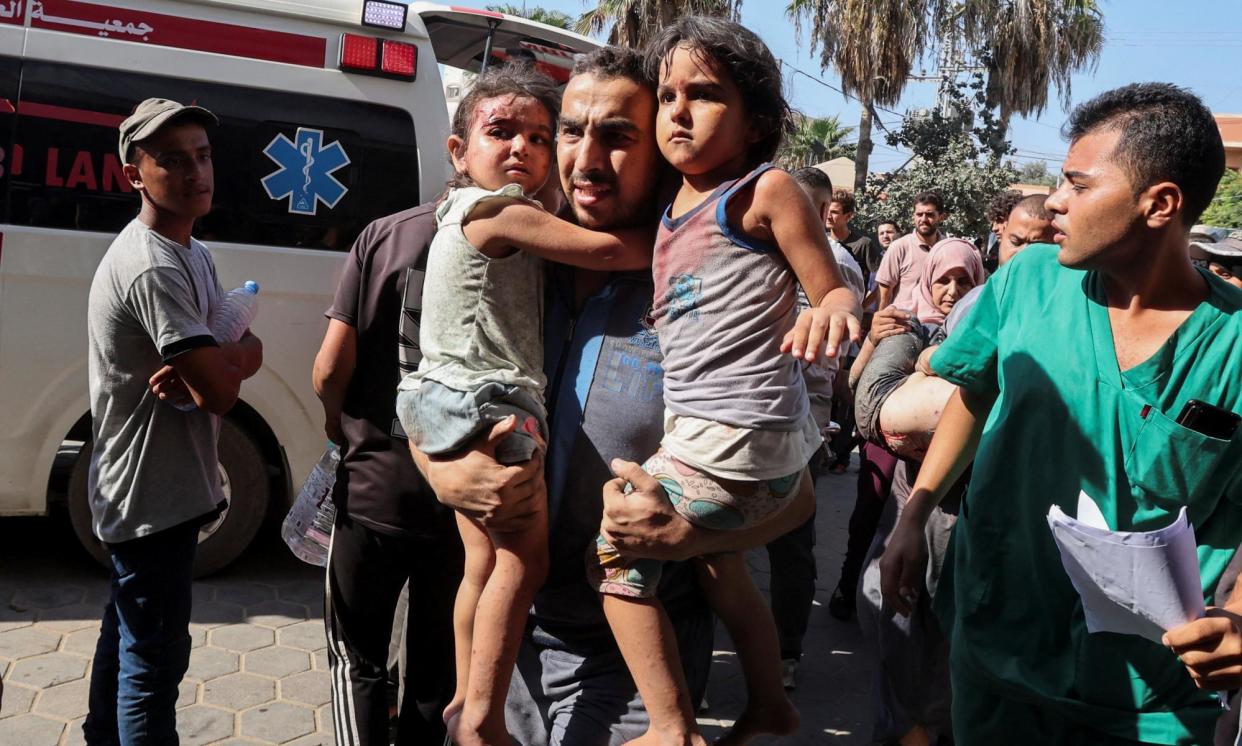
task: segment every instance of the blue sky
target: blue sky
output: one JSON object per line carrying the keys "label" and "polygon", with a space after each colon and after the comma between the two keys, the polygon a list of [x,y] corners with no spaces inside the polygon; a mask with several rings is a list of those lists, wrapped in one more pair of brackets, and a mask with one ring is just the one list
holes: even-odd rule
{"label": "blue sky", "polygon": [[[1072,79],[1072,103],[1083,101],[1099,92],[1131,82],[1166,81],[1189,87],[1201,96],[1214,112],[1242,113],[1242,72],[1235,66],[1242,62],[1242,3],[1238,0],[1184,0],[1176,4],[1163,0],[1099,0],[1105,19],[1107,40],[1096,69],[1078,73]],[[786,68],[786,90],[795,108],[811,116],[839,115],[844,124],[857,125],[859,113],[857,104],[828,86],[839,88],[839,79],[833,69],[822,70],[807,44],[798,45],[792,23],[775,9],[784,7],[787,0],[743,0],[741,21],[767,41],[774,54],[788,65],[823,81],[827,86]],[[1058,132],[1067,117],[1054,90],[1048,107],[1038,118],[1014,119],[1010,133],[1020,163],[1042,158],[1056,171],[1067,147]],[[881,121],[894,127],[908,108],[928,107],[935,101],[936,83],[910,81],[900,104],[880,113]],[[876,146],[872,158],[872,170],[880,171],[899,166],[909,156],[886,145],[882,131],[873,130]],[[531,3],[577,16],[586,5],[579,0],[545,0]],[[456,0],[461,6],[484,7],[484,0]],[[934,71],[934,61],[930,61],[928,72]]]}

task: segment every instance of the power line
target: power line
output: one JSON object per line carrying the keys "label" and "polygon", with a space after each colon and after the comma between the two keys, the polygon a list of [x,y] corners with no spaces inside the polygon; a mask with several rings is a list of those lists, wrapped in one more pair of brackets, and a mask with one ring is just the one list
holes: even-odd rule
{"label": "power line", "polygon": [[1031,148],[1027,148],[1015,146],[1015,149],[1023,153],[1045,157],[1054,158],[1063,158],[1067,154],[1064,152],[1056,152],[1042,151]]}
{"label": "power line", "polygon": [[1044,123],[1037,120],[1026,120],[1027,122],[1050,129],[1055,130],[1059,132],[1061,128],[1057,126]]}
{"label": "power line", "polygon": [[[1063,160],[1066,154],[1023,149],[1015,149],[1014,153],[1009,156],[1029,161]],[[786,62],[778,57],[778,63],[786,68],[838,93],[848,99],[852,99],[861,103],[861,100],[837,87]],[[909,151],[897,149],[880,143],[873,140],[872,147],[889,151],[899,156],[906,156],[910,155]],[[888,108],[872,105],[876,109],[900,117],[904,120],[905,116]],[[879,123],[882,129],[886,130],[891,123],[885,123],[877,117],[872,121]],[[843,140],[843,144],[856,144],[857,138],[853,140]],[[1035,124],[1055,129],[1060,129],[1036,121]]]}
{"label": "power line", "polygon": [[[854,100],[861,104],[864,103],[858,97],[848,93],[841,89],[788,63],[781,58],[778,58],[778,63],[782,66],[787,67],[795,73],[800,74],[815,82],[836,92],[846,98]],[[872,108],[891,114],[895,116],[904,118],[903,114],[881,106],[871,103]],[[875,121],[880,122],[878,116]]]}
{"label": "power line", "polygon": [[1208,35],[1225,36],[1237,36],[1242,37],[1242,31],[1226,30],[1127,30],[1125,31],[1115,31],[1107,34],[1108,38],[1114,38],[1128,36],[1152,35],[1177,36],[1204,36]]}

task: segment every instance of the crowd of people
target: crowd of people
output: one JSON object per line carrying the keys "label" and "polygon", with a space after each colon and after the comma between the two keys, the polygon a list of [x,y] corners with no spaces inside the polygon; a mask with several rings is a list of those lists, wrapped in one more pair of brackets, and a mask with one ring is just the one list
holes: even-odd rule
{"label": "crowd of people", "polygon": [[[1223,144],[1209,112],[1193,94],[1169,84],[1136,84],[1102,94],[1073,111],[1062,184],[1047,196],[1004,191],[989,206],[990,236],[949,236],[942,195],[923,191],[908,206],[910,233],[894,222],[859,226],[856,198],[814,167],[787,173],[769,164],[792,121],[776,61],[757,35],[729,21],[688,16],[665,29],[645,52],[607,47],[579,58],[563,91],[527,64],[486,71],[456,110],[446,151],[455,173],[441,198],[371,223],[350,250],[312,371],[328,437],[342,448],[325,585],[325,623],[337,744],[704,744],[694,718],[707,684],[716,617],[727,627],[746,678],[747,706],[720,744],[796,732],[800,717],[790,702],[815,593],[814,483],[846,475],[858,448],[857,498],[830,614],[858,621],[874,661],[872,741],[884,744],[1205,744],[1237,735],[1237,716],[1209,694],[1242,686],[1242,590],[1234,591],[1242,541],[1242,359],[1242,237],[1195,226],[1224,169]],[[106,254],[90,291],[93,527],[113,556],[113,586],[93,667],[87,744],[176,744],[174,705],[189,656],[190,572],[198,528],[224,508],[215,468],[219,420],[263,361],[258,338],[218,344],[206,322],[222,293],[210,255],[191,231],[211,205],[210,111],[152,98],[120,125],[120,153],[143,208]],[[1161,645],[1135,636],[1091,632],[1044,520],[1052,505],[1073,511],[1084,490],[1118,531],[1162,528],[1184,507],[1196,529],[1207,616],[1169,630]],[[740,552],[766,545],[772,565],[770,604],[754,586]],[[1177,414],[1190,399],[1217,412],[1210,425]]]}

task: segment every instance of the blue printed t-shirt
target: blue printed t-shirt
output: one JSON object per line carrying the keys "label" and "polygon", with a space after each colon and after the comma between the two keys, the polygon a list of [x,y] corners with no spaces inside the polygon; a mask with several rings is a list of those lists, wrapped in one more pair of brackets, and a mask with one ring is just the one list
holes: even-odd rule
{"label": "blue printed t-shirt", "polygon": [[[640,463],[658,448],[663,432],[663,362],[651,316],[653,288],[649,272],[616,273],[575,311],[576,269],[554,264],[550,267],[544,328],[550,437],[546,464],[549,510],[549,574],[534,600],[531,614],[535,637],[544,645],[583,652],[615,649],[615,641],[602,609],[599,593],[586,581],[587,556],[592,556],[603,513],[602,486],[613,477],[609,465],[615,457]],[[665,570],[658,594],[674,624],[702,613],[704,603],[694,584],[690,563],[671,563]]]}
{"label": "blue printed t-shirt", "polygon": [[1087,632],[1081,602],[1062,566],[1045,516],[1053,503],[1074,516],[1080,489],[1096,500],[1112,529],[1149,530],[1169,525],[1184,504],[1196,531],[1204,595],[1209,604],[1220,577],[1242,539],[1242,431],[1226,442],[1191,431],[1174,422],[1187,399],[1198,399],[1242,413],[1242,292],[1205,272],[1211,294],[1150,359],[1123,373],[1118,369],[1101,277],[1096,273],[1061,267],[1056,247],[1044,245],[1024,250],[987,282],[974,308],[933,357],[932,366],[940,376],[972,392],[997,395],[976,455],[970,488],[952,543],[937,601],[951,647],[955,675],[1008,698],[1031,703],[1089,728],[1118,737],[1163,744],[1209,742],[1220,709],[1210,694],[1196,690],[1185,669],[1170,650],[1138,636]]}

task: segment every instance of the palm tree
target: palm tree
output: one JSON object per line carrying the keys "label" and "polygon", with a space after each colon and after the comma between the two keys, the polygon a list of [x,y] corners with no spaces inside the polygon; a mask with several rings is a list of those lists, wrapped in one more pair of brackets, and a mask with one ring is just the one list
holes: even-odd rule
{"label": "palm tree", "polygon": [[512,4],[494,4],[486,6],[488,10],[502,13],[513,16],[524,18],[550,26],[573,30],[574,19],[569,14],[536,6],[528,8],[524,4],[520,6]]}
{"label": "palm tree", "polygon": [[1055,86],[1063,103],[1069,102],[1071,74],[1095,66],[1104,40],[1103,18],[1095,0],[789,0],[787,11],[801,34],[804,23],[809,25],[812,47],[821,51],[821,65],[838,69],[845,92],[858,98],[863,109],[859,127],[856,190],[863,188],[871,147],[870,126],[876,105],[896,105],[914,64],[935,46],[935,37],[960,42],[987,71],[987,105],[999,108],[1002,134],[1012,114],[1027,115],[1044,110],[1050,87]]}
{"label": "palm tree", "polygon": [[712,15],[737,20],[742,0],[598,0],[596,7],[585,12],[578,20],[575,30],[583,34],[601,34],[608,29],[607,43],[634,48],[639,48],[645,45],[663,28],[688,15]]}
{"label": "palm tree", "polygon": [[1050,86],[1056,87],[1063,105],[1068,105],[1071,93],[1071,76],[1075,71],[1095,68],[1104,42],[1103,18],[1095,0],[962,0],[957,9],[957,19],[962,37],[987,69],[987,103],[999,109],[1002,125],[1005,129],[1012,114],[1023,116],[1041,113],[1047,104]]}
{"label": "palm tree", "polygon": [[864,189],[872,147],[871,128],[875,105],[895,105],[900,98],[914,65],[931,45],[933,9],[945,0],[791,0],[785,11],[794,21],[800,36],[804,26],[809,27],[812,49],[820,51],[822,68],[833,67],[839,72],[844,92],[858,99],[862,106],[858,135],[854,192],[861,195]]}
{"label": "palm tree", "polygon": [[818,118],[799,116],[794,134],[787,138],[777,156],[778,163],[787,168],[796,168],[842,157],[854,157],[856,148],[854,144],[842,142],[854,131],[854,127],[842,126],[836,115],[830,117]]}

